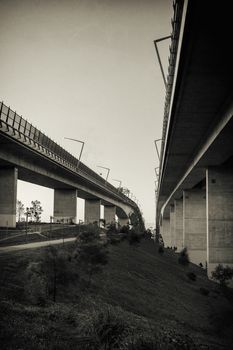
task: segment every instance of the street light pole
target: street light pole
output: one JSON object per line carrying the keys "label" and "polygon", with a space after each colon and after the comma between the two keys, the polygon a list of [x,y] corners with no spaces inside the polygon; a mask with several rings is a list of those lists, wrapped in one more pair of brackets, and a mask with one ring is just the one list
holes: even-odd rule
{"label": "street light pole", "polygon": [[102,168],[107,170],[107,175],[105,180],[105,184],[106,184],[109,176],[110,169],[106,167],[101,166],[97,166],[97,167]]}
{"label": "street light pole", "polygon": [[155,173],[158,180],[159,174],[157,173],[157,169],[159,169],[159,167],[155,167]]}
{"label": "street light pole", "polygon": [[113,179],[111,180],[119,182],[118,192],[120,190],[122,182],[121,180]]}
{"label": "street light pole", "polygon": [[78,142],[82,144],[79,157],[76,169],[77,172],[79,167],[79,166],[83,150],[85,142],[75,139],[66,137],[63,138],[66,139]]}
{"label": "street light pole", "polygon": [[157,43],[171,38],[171,36],[165,36],[167,37],[163,37],[156,40],[154,40],[155,49],[156,51],[157,57],[159,64],[163,79],[165,87],[166,89],[167,85],[167,84],[163,68],[159,52],[158,48]]}
{"label": "street light pole", "polygon": [[155,145],[157,154],[158,156],[159,161],[160,160],[160,156],[157,144],[157,142],[163,140],[161,139],[158,139],[154,140]]}

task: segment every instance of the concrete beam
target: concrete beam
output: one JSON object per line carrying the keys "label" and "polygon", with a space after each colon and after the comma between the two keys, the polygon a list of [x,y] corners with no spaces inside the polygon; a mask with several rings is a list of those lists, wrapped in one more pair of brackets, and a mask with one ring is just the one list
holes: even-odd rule
{"label": "concrete beam", "polygon": [[115,223],[116,219],[115,221],[116,210],[116,206],[104,206],[104,214],[105,224],[108,225],[112,223]]}
{"label": "concrete beam", "polygon": [[206,239],[207,235],[206,220],[206,191],[203,189],[184,190],[183,201],[183,213],[184,241],[184,245],[188,250],[189,257],[191,262],[198,264],[202,263],[205,268],[207,260],[207,246]]}
{"label": "concrete beam", "polygon": [[85,219],[85,223],[88,223],[86,224],[97,222],[98,226],[99,225],[100,215],[100,210],[101,200],[97,199],[86,199],[85,202],[85,215],[84,213]]}
{"label": "concrete beam", "polygon": [[75,189],[55,189],[54,192],[54,222],[58,222],[62,220],[67,223],[71,223],[72,222],[76,223],[77,219],[77,190]]}
{"label": "concrete beam", "polygon": [[17,185],[17,178],[18,172],[16,168],[7,168],[5,169],[0,169],[0,227],[12,227],[12,228],[16,226],[16,207]]}
{"label": "concrete beam", "polygon": [[221,167],[210,167],[207,171],[207,254],[208,274],[210,278],[212,272],[218,264],[227,265],[233,268],[233,169],[229,169]]}
{"label": "concrete beam", "polygon": [[183,197],[182,199],[176,200],[174,202],[174,227],[175,237],[175,241],[174,243],[177,248],[177,252],[180,252],[184,247],[183,228]]}

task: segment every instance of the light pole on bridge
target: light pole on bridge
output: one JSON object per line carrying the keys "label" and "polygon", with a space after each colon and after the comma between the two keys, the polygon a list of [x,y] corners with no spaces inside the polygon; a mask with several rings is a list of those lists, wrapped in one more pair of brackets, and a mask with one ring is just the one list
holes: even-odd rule
{"label": "light pole on bridge", "polygon": [[121,186],[122,182],[121,180],[113,179],[111,180],[116,181],[119,183],[118,191],[120,191]]}
{"label": "light pole on bridge", "polygon": [[107,170],[107,175],[105,180],[105,184],[106,184],[109,176],[110,169],[106,167],[100,166],[99,165],[96,167],[102,168],[106,170]]}
{"label": "light pole on bridge", "polygon": [[161,141],[162,139],[161,138],[159,139],[154,140],[156,150],[159,161],[160,159],[160,154],[158,149],[157,142]]}
{"label": "light pole on bridge", "polygon": [[80,152],[78,161],[76,169],[78,172],[78,169],[79,167],[82,154],[85,142],[75,139],[66,137],[63,137],[66,139],[81,143],[82,144]]}

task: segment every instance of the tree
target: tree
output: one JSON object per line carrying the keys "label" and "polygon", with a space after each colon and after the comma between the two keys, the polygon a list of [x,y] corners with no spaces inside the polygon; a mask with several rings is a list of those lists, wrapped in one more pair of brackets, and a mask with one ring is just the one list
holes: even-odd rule
{"label": "tree", "polygon": [[94,225],[88,225],[87,229],[78,236],[77,241],[77,246],[75,254],[75,258],[81,271],[87,278],[87,287],[89,287],[92,279],[93,274],[100,272],[102,270],[102,266],[107,264],[108,261],[107,256],[107,251],[106,246],[100,238],[99,232],[99,228]]}
{"label": "tree", "polygon": [[41,214],[43,211],[41,204],[41,202],[37,200],[33,201],[31,201],[32,208],[31,206],[30,210],[31,214],[34,219],[34,221],[39,222],[40,222],[41,216]]}
{"label": "tree", "polygon": [[26,271],[28,279],[28,284],[26,289],[27,293],[29,291],[30,296],[33,302],[38,303],[43,303],[48,298],[56,302],[58,293],[60,289],[66,287],[71,283],[75,283],[79,277],[75,265],[72,261],[71,256],[65,250],[60,247],[49,246],[49,247],[45,249],[38,259],[39,260],[30,262],[28,266]]}
{"label": "tree", "polygon": [[24,205],[20,200],[17,200],[16,205],[16,213],[18,218],[18,222],[20,222],[21,221],[21,217],[24,213],[25,210]]}
{"label": "tree", "polygon": [[144,220],[142,216],[142,214],[139,209],[136,209],[134,212],[129,215],[131,224],[136,232],[140,233],[144,233],[145,231],[145,227]]}
{"label": "tree", "polygon": [[215,269],[212,273],[212,278],[220,283],[220,285],[224,287],[227,286],[229,279],[230,281],[233,277],[233,268],[228,267],[230,266],[225,266],[225,268],[222,264],[218,264]]}
{"label": "tree", "polygon": [[179,254],[178,262],[182,265],[186,266],[189,265],[190,262],[187,249],[186,247],[184,248],[183,248]]}
{"label": "tree", "polygon": [[119,192],[127,196],[129,196],[130,192],[130,190],[128,188],[124,187],[119,187],[118,190]]}

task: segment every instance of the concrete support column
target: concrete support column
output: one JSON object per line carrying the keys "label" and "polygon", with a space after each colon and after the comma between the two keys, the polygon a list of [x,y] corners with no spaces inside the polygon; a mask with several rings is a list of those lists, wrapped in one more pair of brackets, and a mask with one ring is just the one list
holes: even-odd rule
{"label": "concrete support column", "polygon": [[170,228],[171,244],[172,249],[175,245],[175,219],[174,204],[173,204],[171,205],[170,206]]}
{"label": "concrete support column", "polygon": [[85,202],[85,223],[88,223],[86,224],[97,222],[98,226],[99,225],[100,215],[100,210],[101,200],[97,199],[86,199]]}
{"label": "concrete support column", "polygon": [[76,219],[77,205],[77,190],[75,189],[55,189],[54,192],[54,222],[62,222],[69,223],[73,222],[76,223],[77,217]]}
{"label": "concrete support column", "polygon": [[104,206],[104,217],[106,226],[112,223],[115,223],[116,207],[117,206],[106,206],[108,205]]}
{"label": "concrete support column", "polygon": [[182,199],[176,200],[174,202],[174,224],[175,240],[174,244],[177,248],[177,252],[179,252],[184,248],[183,235],[183,197]]}
{"label": "concrete support column", "polygon": [[184,240],[184,245],[188,250],[189,257],[191,262],[198,264],[202,263],[205,268],[207,260],[207,249],[206,238],[207,234],[206,219],[206,191],[203,189],[193,189],[184,191],[183,198],[183,218]]}
{"label": "concrete support column", "polygon": [[118,221],[121,227],[122,226],[127,226],[129,223],[129,218],[124,218],[118,217]]}
{"label": "concrete support column", "polygon": [[17,184],[18,172],[16,168],[10,168],[8,169],[0,169],[0,227],[12,227],[12,228],[16,226],[16,204],[17,188]]}
{"label": "concrete support column", "polygon": [[226,265],[233,267],[233,169],[225,169],[221,167],[212,167],[207,170],[207,261],[208,275],[211,276],[211,273],[218,264]]}
{"label": "concrete support column", "polygon": [[171,242],[170,225],[170,218],[168,217],[163,217],[162,221],[162,225],[161,225],[160,229],[164,244],[165,247],[171,247]]}

